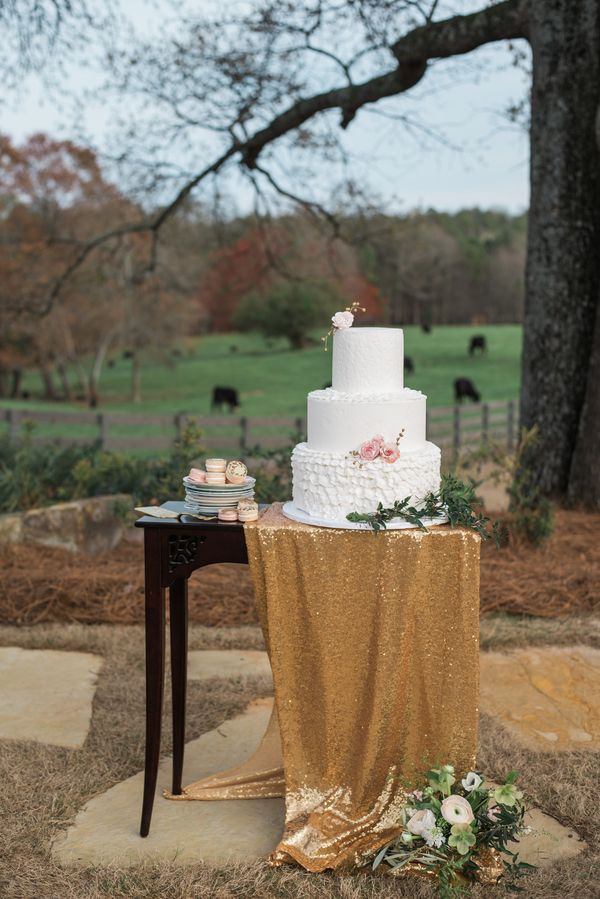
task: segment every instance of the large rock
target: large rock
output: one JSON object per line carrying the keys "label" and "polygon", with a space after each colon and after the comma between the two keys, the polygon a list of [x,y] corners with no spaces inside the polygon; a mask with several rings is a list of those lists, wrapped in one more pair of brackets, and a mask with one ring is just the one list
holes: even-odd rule
{"label": "large rock", "polygon": [[133,505],[132,497],[124,493],[83,499],[6,515],[0,516],[0,543],[28,544],[60,547],[75,552],[81,552],[94,555],[110,550],[122,539],[125,523],[119,511],[125,508],[131,509]]}

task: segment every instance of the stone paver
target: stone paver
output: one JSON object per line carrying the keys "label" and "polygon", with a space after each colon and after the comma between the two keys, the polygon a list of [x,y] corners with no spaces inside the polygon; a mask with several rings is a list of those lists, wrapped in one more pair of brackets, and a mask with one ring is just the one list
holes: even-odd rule
{"label": "stone paver", "polygon": [[537,750],[596,750],[600,748],[600,651],[586,646],[529,648],[508,653],[486,652],[481,656],[481,706],[485,711],[498,718],[525,746]]}
{"label": "stone paver", "polygon": [[267,652],[254,650],[198,650],[189,652],[188,661],[188,678],[194,680],[204,680],[216,677],[223,678],[261,676],[271,678],[271,670]]}
{"label": "stone paver", "polygon": [[[138,774],[92,799],[78,815],[73,826],[54,843],[53,852],[56,858],[64,863],[87,865],[108,863],[125,866],[144,860],[160,858],[184,864],[195,864],[203,860],[215,864],[254,860],[268,854],[277,843],[283,830],[284,800],[275,799],[198,802],[167,801],[162,797],[162,790],[170,788],[171,759],[165,759],[160,764],[157,791],[150,835],[143,839],[139,836],[139,821],[144,775]],[[224,723],[216,729],[187,744],[185,756],[184,782],[188,783],[242,762],[255,750],[266,728],[271,708],[271,700],[262,700],[251,704],[244,714]]]}
{"label": "stone paver", "polygon": [[[73,826],[56,840],[53,849],[55,858],[65,864],[83,865],[110,864],[126,866],[145,860],[165,859],[183,864],[196,864],[201,861],[216,865],[238,862],[250,862],[266,856],[276,845],[282,833],[284,816],[284,800],[235,800],[208,802],[172,802],[162,798],[162,790],[170,786],[170,760],[166,759],[160,764],[157,793],[150,836],[142,840],[138,834],[143,778],[141,772],[90,801],[78,815]],[[261,700],[250,705],[246,712],[186,745],[185,783],[237,764],[250,756],[258,744],[268,721],[272,700]],[[521,860],[541,866],[578,854],[585,846],[576,833],[534,808],[526,821],[535,831],[523,838],[517,847]]]}
{"label": "stone paver", "polygon": [[30,650],[17,647],[0,647],[0,738],[31,740],[72,748],[81,748],[86,738],[89,727],[98,673],[102,665],[102,657],[88,653],[51,650]]}

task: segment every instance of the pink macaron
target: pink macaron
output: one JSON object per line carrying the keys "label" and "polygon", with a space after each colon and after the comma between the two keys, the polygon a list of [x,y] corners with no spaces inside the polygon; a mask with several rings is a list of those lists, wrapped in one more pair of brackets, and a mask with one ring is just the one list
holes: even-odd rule
{"label": "pink macaron", "polygon": [[191,468],[188,477],[191,480],[197,483],[206,483],[207,475],[205,471],[195,468]]}
{"label": "pink macaron", "polygon": [[226,481],[225,474],[221,472],[208,472],[206,476],[206,485],[225,485]]}

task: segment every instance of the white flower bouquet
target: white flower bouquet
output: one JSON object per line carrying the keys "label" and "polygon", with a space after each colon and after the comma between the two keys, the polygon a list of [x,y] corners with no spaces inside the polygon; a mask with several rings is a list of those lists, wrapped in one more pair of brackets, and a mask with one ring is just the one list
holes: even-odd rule
{"label": "white flower bouquet", "polygon": [[445,899],[460,894],[469,882],[494,882],[504,876],[508,890],[518,891],[515,880],[535,867],[518,860],[518,854],[508,849],[508,843],[518,842],[519,836],[525,832],[523,794],[516,786],[517,772],[511,772],[501,786],[486,787],[480,773],[470,771],[457,785],[453,765],[444,765],[426,772],[427,785],[408,794],[408,803],[402,811],[401,831],[393,842],[381,849],[372,862],[373,870],[386,863],[396,874],[420,873],[437,880],[439,895]]}

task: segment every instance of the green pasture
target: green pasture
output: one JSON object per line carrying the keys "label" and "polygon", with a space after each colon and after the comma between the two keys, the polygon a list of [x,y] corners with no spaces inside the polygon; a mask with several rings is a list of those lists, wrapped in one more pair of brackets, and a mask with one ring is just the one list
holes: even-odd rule
{"label": "green pasture", "polygon": [[[257,334],[221,334],[191,339],[180,344],[169,366],[149,356],[142,362],[142,403],[133,404],[130,399],[131,362],[119,352],[110,357],[111,367],[105,367],[100,386],[102,401],[100,411],[126,413],[155,414],[184,412],[196,416],[210,415],[210,399],[213,385],[236,387],[242,399],[240,413],[249,416],[303,416],[307,392],[322,386],[330,380],[331,355],[323,350],[317,336],[314,345],[300,351],[290,351],[283,340],[267,342]],[[517,325],[490,326],[439,326],[426,335],[417,327],[405,327],[405,353],[414,359],[415,373],[405,378],[406,386],[420,389],[427,394],[430,407],[451,405],[453,401],[452,384],[456,377],[471,377],[484,401],[517,398],[520,379],[521,326]],[[3,401],[2,405],[25,409],[47,409],[49,404],[42,401],[40,377],[32,371],[26,377],[24,386],[32,395],[29,401]],[[488,354],[471,358],[467,352],[470,335],[484,333],[488,342]],[[60,409],[83,409],[84,405],[60,403]]]}

